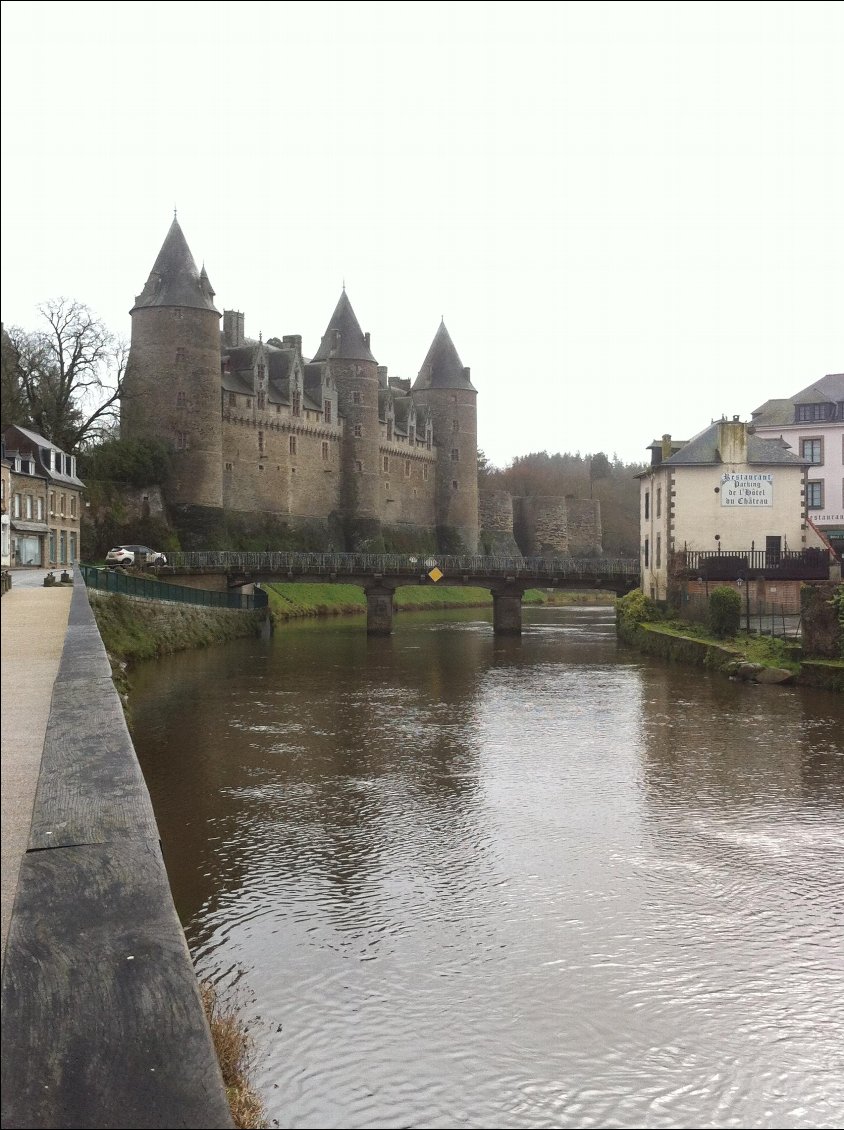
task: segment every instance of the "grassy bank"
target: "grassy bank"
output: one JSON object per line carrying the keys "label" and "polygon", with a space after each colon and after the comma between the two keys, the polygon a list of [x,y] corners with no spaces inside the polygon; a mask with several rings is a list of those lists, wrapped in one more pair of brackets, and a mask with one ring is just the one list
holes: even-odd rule
{"label": "grassy bank", "polygon": [[[345,584],[268,583],[263,585],[269,596],[271,613],[276,622],[299,617],[342,615],[366,612],[366,598],[361,587]],[[409,585],[398,587],[395,594],[395,604],[398,611],[408,611],[469,608],[491,606],[492,598],[488,589],[458,586]],[[613,594],[595,591],[562,592],[533,589],[526,592],[523,603],[532,605],[607,604],[614,601]]]}

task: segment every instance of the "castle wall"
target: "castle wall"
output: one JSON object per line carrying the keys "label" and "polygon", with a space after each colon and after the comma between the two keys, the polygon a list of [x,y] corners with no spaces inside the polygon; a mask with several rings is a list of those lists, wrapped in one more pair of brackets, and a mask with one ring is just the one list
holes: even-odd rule
{"label": "castle wall", "polygon": [[602,554],[602,529],[600,504],[598,500],[576,498],[568,495],[566,499],[567,507],[569,553],[574,556],[597,555]]}
{"label": "castle wall", "polygon": [[436,457],[435,453],[417,445],[414,449],[409,444],[393,443],[382,443],[380,453],[382,506],[381,515],[383,523],[390,526],[410,525],[432,529],[435,525]]}
{"label": "castle wall", "polygon": [[125,439],[161,440],[173,447],[173,470],[168,492],[173,503],[218,507],[222,504],[219,314],[212,310],[163,306],[139,308],[133,311],[131,349],[121,401],[121,436]]}
{"label": "castle wall", "polygon": [[479,497],[480,551],[487,555],[498,556],[518,556],[519,550],[514,537],[514,514],[513,499],[509,492],[503,491],[480,490]]}
{"label": "castle wall", "polygon": [[271,415],[237,414],[236,410],[225,414],[223,428],[223,470],[224,504],[227,509],[242,511],[258,510],[277,515],[309,518],[326,516],[338,509],[341,454],[341,432],[340,428]]}

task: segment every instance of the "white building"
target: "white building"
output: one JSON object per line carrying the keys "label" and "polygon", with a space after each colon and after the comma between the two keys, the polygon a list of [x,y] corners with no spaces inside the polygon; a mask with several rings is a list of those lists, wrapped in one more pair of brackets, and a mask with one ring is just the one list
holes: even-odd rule
{"label": "white building", "polygon": [[760,437],[782,439],[799,458],[809,464],[806,491],[807,512],[812,521],[828,537],[840,556],[844,550],[844,373],[828,375],[789,398],[768,400],[752,413],[752,426]]}
{"label": "white building", "polygon": [[689,580],[748,581],[753,577],[756,597],[763,598],[765,582],[788,582],[820,578],[828,572],[829,556],[825,546],[807,521],[805,493],[807,463],[791,451],[782,439],[762,436],[736,417],[714,422],[689,441],[678,443],[668,435],[651,445],[652,466],[640,476],[640,560],[643,592],[657,600],[671,599],[681,585],[690,592]]}

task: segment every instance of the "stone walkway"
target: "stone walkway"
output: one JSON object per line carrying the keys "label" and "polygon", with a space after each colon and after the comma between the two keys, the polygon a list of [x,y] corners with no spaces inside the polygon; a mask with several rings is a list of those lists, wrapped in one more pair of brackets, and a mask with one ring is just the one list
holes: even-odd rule
{"label": "stone walkway", "polygon": [[[13,570],[12,588],[2,597],[0,628],[2,643],[2,666],[0,670],[0,688],[2,692],[2,724],[0,738],[0,765],[2,772],[2,951],[4,961],[9,927],[21,863],[27,847],[34,800],[52,695],[66,634],[72,586],[59,584],[45,589],[43,584],[47,569]],[[57,582],[62,571],[58,570],[54,572]]]}

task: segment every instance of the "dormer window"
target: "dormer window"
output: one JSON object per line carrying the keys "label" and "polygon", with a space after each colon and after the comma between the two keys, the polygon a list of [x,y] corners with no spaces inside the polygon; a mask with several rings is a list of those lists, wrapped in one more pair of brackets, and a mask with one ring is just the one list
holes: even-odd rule
{"label": "dormer window", "polygon": [[797,405],[797,414],[796,419],[798,423],[813,422],[822,422],[828,420],[830,416],[831,403],[815,403],[813,404],[803,404]]}
{"label": "dormer window", "polygon": [[257,408],[260,410],[264,410],[265,406],[265,392],[259,392],[257,396]]}
{"label": "dormer window", "polygon": [[324,421],[326,424],[330,424],[332,420],[332,405],[330,400],[325,400],[324,405]]}
{"label": "dormer window", "polygon": [[415,424],[409,424],[408,436],[408,440],[411,445],[415,445],[416,435],[416,429]]}
{"label": "dormer window", "polygon": [[393,441],[393,421],[392,417],[388,417],[386,422],[387,430],[387,441],[389,442]]}
{"label": "dormer window", "polygon": [[301,414],[301,393],[299,389],[294,389],[292,396],[292,415],[298,418]]}

